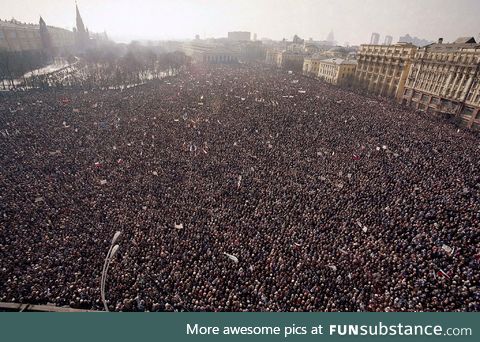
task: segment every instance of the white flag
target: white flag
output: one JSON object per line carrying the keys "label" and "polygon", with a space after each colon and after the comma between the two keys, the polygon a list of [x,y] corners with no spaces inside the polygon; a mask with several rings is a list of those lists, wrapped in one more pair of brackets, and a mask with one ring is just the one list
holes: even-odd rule
{"label": "white flag", "polygon": [[442,249],[446,252],[451,255],[451,253],[452,255],[454,251],[454,247],[453,249],[449,246],[445,244],[443,244],[442,247]]}
{"label": "white flag", "polygon": [[225,255],[230,259],[236,263],[238,263],[238,258],[235,256],[224,252],[224,256]]}

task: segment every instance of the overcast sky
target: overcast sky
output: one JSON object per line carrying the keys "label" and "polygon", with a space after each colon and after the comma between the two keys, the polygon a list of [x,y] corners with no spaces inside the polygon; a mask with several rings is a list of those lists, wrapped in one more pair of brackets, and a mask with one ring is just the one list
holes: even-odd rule
{"label": "overcast sky", "polygon": [[[392,35],[396,42],[400,35],[409,33],[413,36],[434,40],[442,36],[447,41],[452,41],[460,36],[480,36],[480,0],[274,0],[77,0],[85,24],[92,32],[102,32],[106,30],[110,37],[118,41],[128,42],[133,39],[189,39],[198,34],[202,37],[225,37],[228,31],[241,30],[256,32],[259,38],[266,37],[274,39],[291,38],[296,34],[303,38],[325,39],[330,30],[334,31],[335,39],[341,44],[348,42],[352,44],[368,43],[372,32],[381,33],[381,43],[385,35]],[[26,22],[37,22],[40,14],[49,25],[63,27],[71,29],[75,24],[75,0],[0,0],[0,19],[15,19]]]}

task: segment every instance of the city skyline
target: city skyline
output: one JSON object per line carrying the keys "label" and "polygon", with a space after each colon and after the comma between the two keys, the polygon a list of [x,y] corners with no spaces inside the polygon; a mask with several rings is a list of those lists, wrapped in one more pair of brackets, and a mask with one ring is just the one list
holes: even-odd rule
{"label": "city skyline", "polygon": [[[258,38],[267,37],[275,40],[290,39],[296,34],[305,39],[325,40],[332,29],[339,44],[347,41],[354,45],[368,43],[372,32],[380,32],[382,42],[386,35],[393,36],[393,43],[397,42],[400,36],[407,34],[434,41],[443,36],[446,42],[452,41],[461,36],[473,36],[477,38],[480,31],[480,24],[474,15],[480,11],[480,3],[473,0],[462,0],[452,3],[445,0],[433,0],[393,2],[374,0],[336,2],[332,0],[274,1],[270,0],[258,1],[238,1],[228,2],[216,0],[201,1],[181,0],[176,2],[141,0],[132,5],[131,1],[123,0],[106,0],[99,3],[92,0],[82,0],[77,2],[86,25],[93,32],[107,32],[112,39],[121,42],[137,40],[193,39],[197,33],[201,38],[210,37],[218,38],[227,36],[227,32],[239,30],[257,33]],[[4,1],[0,1],[0,12],[3,20],[14,18],[22,22],[37,23],[41,15],[48,25],[72,29],[75,23],[75,2],[58,0],[33,1],[19,0],[14,3]]]}

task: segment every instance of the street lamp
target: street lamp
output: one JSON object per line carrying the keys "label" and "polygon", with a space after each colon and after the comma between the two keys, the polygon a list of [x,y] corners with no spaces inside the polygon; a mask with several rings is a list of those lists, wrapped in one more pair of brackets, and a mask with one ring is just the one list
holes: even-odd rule
{"label": "street lamp", "polygon": [[105,287],[107,274],[110,263],[111,262],[119,247],[119,245],[115,244],[122,232],[118,231],[117,231],[114,235],[108,252],[106,257],[105,260],[102,272],[101,281],[101,298],[104,305],[105,311],[109,311],[106,303],[105,294]]}

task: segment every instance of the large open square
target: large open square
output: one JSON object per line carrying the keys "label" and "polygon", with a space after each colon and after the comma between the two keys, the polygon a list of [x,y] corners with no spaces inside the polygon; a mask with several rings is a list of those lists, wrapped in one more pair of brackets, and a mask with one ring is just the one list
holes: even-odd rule
{"label": "large open square", "polygon": [[369,97],[300,75],[259,65],[193,66],[172,77],[123,90],[56,90],[1,93],[0,103],[0,302],[64,305],[85,309],[103,309],[99,284],[106,255],[115,231],[121,231],[118,250],[111,263],[105,291],[110,310],[125,311],[479,311],[480,141],[476,133],[461,129],[436,117],[405,108],[392,101]]}

